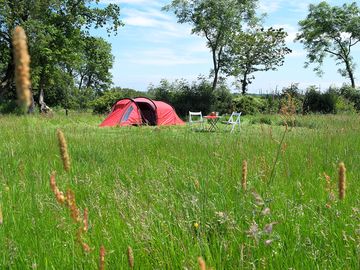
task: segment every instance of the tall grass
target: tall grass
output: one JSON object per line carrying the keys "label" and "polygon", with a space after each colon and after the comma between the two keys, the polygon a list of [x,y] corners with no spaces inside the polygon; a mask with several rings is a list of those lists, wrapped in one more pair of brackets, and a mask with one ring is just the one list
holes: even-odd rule
{"label": "tall grass", "polygon": [[[294,127],[287,133],[283,143],[286,147],[280,152],[273,181],[268,183],[284,127],[244,123],[241,132],[232,134],[226,132],[206,133],[191,132],[188,128],[120,128],[98,129],[99,117],[87,115],[75,115],[70,118],[56,116],[52,118],[0,116],[0,204],[4,221],[0,225],[0,268],[21,269],[97,269],[103,265],[108,269],[199,269],[199,256],[206,262],[206,267],[216,269],[251,269],[255,268],[276,269],[359,269],[360,186],[358,186],[360,157],[360,122],[358,116],[313,116],[297,119],[304,127]],[[76,197],[77,209],[87,209],[87,231],[82,236],[91,251],[86,253],[78,242],[76,232],[85,221],[74,222],[67,207],[57,202],[49,184],[50,173],[57,170],[56,181],[59,190],[72,190]],[[330,183],[337,188],[338,165],[342,161],[346,166],[346,197],[341,201],[334,195],[329,208],[329,184],[324,176],[324,172],[334,181]],[[72,165],[70,172],[64,172],[56,135],[58,127],[64,132]],[[242,190],[243,160],[247,160],[246,193]],[[316,127],[307,128],[305,123],[316,123]],[[129,246],[134,264],[129,263]],[[104,261],[99,254],[100,249],[104,251]]]}

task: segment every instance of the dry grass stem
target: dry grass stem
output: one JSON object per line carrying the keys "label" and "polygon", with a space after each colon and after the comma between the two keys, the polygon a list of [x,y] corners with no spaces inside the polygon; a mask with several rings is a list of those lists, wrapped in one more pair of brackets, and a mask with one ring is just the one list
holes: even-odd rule
{"label": "dry grass stem", "polygon": [[247,161],[245,160],[243,160],[242,169],[242,188],[245,192],[247,188]]}
{"label": "dry grass stem", "polygon": [[127,256],[128,254],[128,260],[129,266],[132,270],[134,267],[134,257],[132,248],[129,246],[128,245]]}
{"label": "dry grass stem", "polygon": [[345,198],[346,188],[346,170],[345,166],[343,162],[342,161],[339,165],[339,199],[342,200]]}
{"label": "dry grass stem", "polygon": [[105,247],[102,245],[100,248],[99,264],[99,270],[104,270],[105,268],[105,253],[106,255]]}
{"label": "dry grass stem", "polygon": [[27,42],[27,38],[24,30],[21,26],[17,26],[14,30],[12,34],[12,40],[14,57],[15,67],[15,81],[17,94],[20,105],[24,110],[28,109],[32,102],[30,87],[31,84],[30,79],[30,57],[28,51]]}
{"label": "dry grass stem", "polygon": [[70,158],[68,152],[68,148],[67,143],[65,137],[63,133],[59,128],[57,131],[57,134],[60,151],[61,157],[63,164],[64,170],[68,172],[70,169]]}
{"label": "dry grass stem", "polygon": [[198,261],[199,267],[200,270],[206,270],[206,264],[203,258],[202,257],[198,257]]}

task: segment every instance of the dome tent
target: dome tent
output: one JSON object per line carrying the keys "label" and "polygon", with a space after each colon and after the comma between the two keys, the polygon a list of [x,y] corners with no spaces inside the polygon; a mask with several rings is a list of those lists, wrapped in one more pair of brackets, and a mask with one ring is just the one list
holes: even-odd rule
{"label": "dome tent", "polygon": [[182,125],[186,124],[178,117],[173,107],[165,102],[152,100],[148,98],[142,97],[133,98],[125,98],[120,100],[116,102],[107,118],[100,124],[100,127],[109,126],[118,126],[141,125]]}

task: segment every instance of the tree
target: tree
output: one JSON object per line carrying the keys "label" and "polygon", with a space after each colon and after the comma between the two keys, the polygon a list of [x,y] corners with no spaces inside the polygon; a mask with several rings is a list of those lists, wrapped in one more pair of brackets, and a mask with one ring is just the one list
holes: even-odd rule
{"label": "tree", "polygon": [[112,67],[114,58],[111,53],[111,44],[107,43],[104,39],[100,38],[90,37],[84,37],[84,45],[82,49],[82,57],[78,71],[78,89],[80,90],[84,87],[93,89],[98,92],[108,89],[112,81],[112,77],[109,71]]}
{"label": "tree", "polygon": [[338,65],[345,65],[345,68],[338,70],[341,75],[350,79],[352,87],[355,88],[355,84],[354,71],[355,67],[352,56],[350,55],[352,47],[356,45],[360,40],[360,10],[356,3],[349,4],[345,4],[341,7],[336,6],[332,7],[327,2],[322,2],[317,5],[310,4],[309,9],[309,13],[306,19],[299,21],[300,31],[295,40],[302,42],[307,52],[307,57],[309,61],[305,63],[306,68],[312,63],[318,64],[314,69],[320,76],[322,73],[321,67],[326,56],[329,55],[334,58]]}
{"label": "tree", "polygon": [[269,28],[268,30],[260,29],[242,31],[235,34],[230,44],[225,50],[225,54],[228,59],[226,62],[226,72],[228,75],[235,76],[241,83],[242,94],[246,93],[248,84],[250,84],[255,77],[249,75],[255,72],[261,71],[276,70],[276,67],[283,65],[285,55],[290,53],[292,51],[286,46],[285,41],[287,34],[282,28],[278,29]]}
{"label": "tree", "polygon": [[[115,32],[122,24],[119,18],[120,9],[118,5],[110,4],[103,9],[95,7],[98,0],[0,0],[0,97],[13,98],[14,94],[13,79],[14,73],[11,37],[11,31],[17,25],[23,26],[28,36],[29,47],[31,58],[31,74],[33,91],[40,93],[43,89],[46,100],[48,96],[67,97],[74,85],[83,67],[82,58],[85,53],[86,42],[90,37],[89,28],[107,27],[108,33]],[[57,104],[62,103],[57,99]],[[98,69],[95,73],[101,73]],[[94,86],[94,80],[90,84]]]}
{"label": "tree", "polygon": [[190,23],[193,27],[191,33],[205,37],[212,54],[213,70],[212,69],[213,76],[212,89],[215,90],[218,82],[220,73],[222,72],[225,65],[224,53],[224,49],[232,39],[233,35],[241,30],[244,23],[253,24],[256,22],[255,11],[257,0],[173,0],[171,4],[164,7],[165,10],[174,12],[177,18],[179,23]]}

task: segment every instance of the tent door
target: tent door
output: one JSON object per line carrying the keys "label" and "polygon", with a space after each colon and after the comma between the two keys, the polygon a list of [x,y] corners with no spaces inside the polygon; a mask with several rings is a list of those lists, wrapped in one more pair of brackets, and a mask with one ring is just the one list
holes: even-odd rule
{"label": "tent door", "polygon": [[149,103],[143,102],[136,102],[139,108],[141,115],[143,123],[149,125],[156,125],[156,113],[154,109]]}

